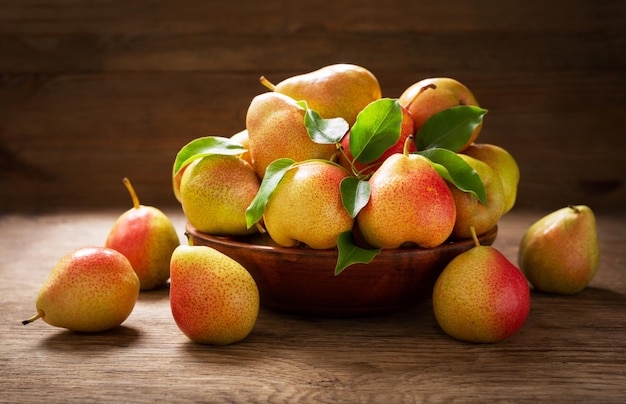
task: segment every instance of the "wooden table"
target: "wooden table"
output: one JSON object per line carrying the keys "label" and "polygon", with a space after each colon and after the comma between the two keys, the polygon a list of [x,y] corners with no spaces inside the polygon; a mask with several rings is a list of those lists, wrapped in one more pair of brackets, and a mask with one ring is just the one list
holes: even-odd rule
{"label": "wooden table", "polygon": [[[259,402],[420,402],[457,401],[624,402],[626,392],[626,214],[597,214],[602,257],[599,271],[591,286],[576,296],[562,297],[533,293],[530,316],[522,329],[510,339],[498,344],[482,345],[459,342],[442,333],[436,323],[428,300],[409,310],[383,316],[343,319],[316,318],[262,310],[252,334],[242,342],[224,348],[193,344],[178,330],[171,316],[167,289],[142,293],[133,313],[120,328],[101,334],[85,335],[54,328],[40,321],[23,327],[19,322],[33,314],[37,291],[56,262],[71,249],[92,244],[101,245],[119,212],[108,211],[30,216],[11,215],[0,217],[0,300],[2,307],[0,337],[0,402]],[[525,228],[545,212],[513,212],[502,218],[496,246],[515,263],[518,243]],[[168,212],[182,233],[184,218],[178,211]]]}

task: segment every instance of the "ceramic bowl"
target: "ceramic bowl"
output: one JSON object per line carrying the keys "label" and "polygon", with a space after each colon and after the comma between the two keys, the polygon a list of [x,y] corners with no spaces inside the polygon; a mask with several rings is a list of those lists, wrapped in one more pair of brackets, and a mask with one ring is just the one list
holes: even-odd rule
{"label": "ceramic bowl", "polygon": [[[209,246],[235,259],[251,273],[259,288],[261,303],[264,307],[292,313],[332,316],[349,316],[385,313],[409,307],[431,297],[433,285],[438,275],[452,258],[474,246],[472,239],[445,243],[435,248],[405,248],[384,250],[368,264],[353,264],[335,277],[334,270],[337,259],[337,251],[279,247],[258,235],[250,237],[215,237],[200,232],[187,223],[187,235],[191,244]],[[479,237],[481,245],[492,245],[498,232],[496,227]]]}

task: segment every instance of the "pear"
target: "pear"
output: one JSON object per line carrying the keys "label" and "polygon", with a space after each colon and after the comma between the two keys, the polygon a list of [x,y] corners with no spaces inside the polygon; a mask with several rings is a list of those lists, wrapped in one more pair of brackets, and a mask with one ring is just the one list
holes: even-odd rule
{"label": "pear", "polygon": [[140,291],[140,282],[129,261],[124,255],[114,250],[103,247],[85,247],[70,252],[58,262],[41,288],[36,301],[37,315],[21,323],[27,324],[40,318],[50,325],[80,332],[101,332],[117,327],[128,318],[134,307]]}
{"label": "pear", "polygon": [[246,116],[246,126],[248,133],[251,160],[258,177],[263,178],[268,165],[278,158],[289,158],[295,161],[301,161],[311,159],[330,159],[336,151],[336,144],[320,144],[313,142],[309,136],[304,120],[305,109],[298,105],[296,100],[277,92],[268,92],[255,96],[249,106]]}
{"label": "pear", "polygon": [[129,179],[124,177],[123,181],[131,196],[133,207],[120,215],[109,232],[104,246],[119,251],[127,257],[140,280],[141,290],[151,290],[166,284],[169,277],[169,262],[173,251],[181,243],[174,226],[168,217],[160,210],[152,206],[141,205]]}
{"label": "pear", "polygon": [[466,239],[471,237],[470,226],[474,227],[477,234],[481,235],[495,227],[503,214],[505,203],[505,199],[504,192],[500,177],[496,171],[481,161],[466,155],[458,154],[464,160],[477,172],[483,183],[486,195],[487,205],[483,205],[474,194],[460,190],[455,185],[448,183],[450,189],[454,198],[456,207],[456,221],[452,233],[452,237],[456,239]]}
{"label": "pear", "polygon": [[528,284],[522,272],[514,265],[498,250],[491,246],[480,246],[475,232],[471,232],[476,246],[460,254],[450,261],[436,280],[433,290],[432,301],[435,318],[442,330],[451,337],[468,342],[491,343],[502,341],[514,335],[525,323],[530,309],[530,293]]}
{"label": "pear", "polygon": [[442,244],[450,235],[455,223],[456,209],[453,197],[446,183],[437,172],[428,159],[418,154],[409,154],[406,149],[404,153],[396,153],[387,158],[380,167],[369,179],[371,192],[369,201],[357,215],[357,221],[360,231],[367,242],[376,248],[397,248],[406,243],[414,243],[420,246],[430,248]]}
{"label": "pear", "polygon": [[238,156],[252,166],[252,162],[249,149],[249,138],[248,131],[245,129],[238,132],[231,136],[231,139],[236,141],[240,143],[243,147],[248,149]]}
{"label": "pear", "polygon": [[181,180],[181,204],[188,222],[198,230],[211,235],[245,235],[255,233],[258,229],[254,227],[248,229],[246,224],[245,211],[258,192],[260,185],[260,180],[251,166],[238,156],[214,154],[199,158],[189,164]]}
{"label": "pear", "polygon": [[368,70],[363,67],[352,64],[332,64],[311,72],[290,77],[274,85],[262,76],[261,82],[273,91],[286,95],[298,101],[303,100],[307,102],[309,108],[319,113],[322,118],[330,118],[341,117],[345,119],[350,126],[354,123],[359,112],[372,102],[381,98],[381,89],[377,78]]}
{"label": "pear", "polygon": [[171,263],[170,304],[173,317],[180,330],[191,340],[198,343],[216,345],[228,345],[242,340],[249,335],[255,324],[259,311],[260,300],[257,285],[246,269],[230,257],[208,246],[190,246],[182,245],[173,252]]}
{"label": "pear", "polygon": [[301,243],[313,249],[328,249],[336,247],[338,238],[341,233],[352,229],[354,220],[344,208],[341,197],[340,186],[341,181],[348,176],[347,171],[339,165],[326,160],[309,160],[296,164],[288,170],[274,190],[267,203],[263,217],[266,230],[272,239],[279,245],[285,247],[293,247]]}
{"label": "pear", "polygon": [[592,210],[586,205],[572,205],[557,210],[545,216],[534,223],[528,228],[521,240],[518,253],[518,263],[528,280],[537,290],[549,293],[562,294],[574,294],[583,290],[591,281],[597,272],[599,264],[599,249],[595,216]]}
{"label": "pear", "polygon": [[487,164],[498,173],[503,186],[505,201],[505,205],[503,215],[509,212],[515,204],[517,195],[518,186],[520,179],[520,169],[515,159],[507,150],[500,146],[494,144],[482,143],[473,143],[463,150],[463,154],[473,157]]}
{"label": "pear", "polygon": [[[391,155],[397,153],[403,153],[404,147],[409,136],[413,136],[414,132],[414,127],[412,117],[406,108],[401,106],[402,114],[402,119],[398,141],[384,152],[379,158],[372,162],[366,164],[355,161],[350,151],[350,131],[343,137],[341,141],[343,152],[339,154],[338,162],[349,171],[362,176],[366,176],[373,173]],[[409,141],[409,152],[418,151],[414,141]]]}
{"label": "pear", "polygon": [[[400,95],[399,100],[400,104],[406,107],[412,115],[414,123],[416,135],[419,135],[418,131],[431,116],[437,113],[450,108],[462,105],[473,106],[479,106],[479,103],[470,90],[463,84],[457,80],[446,77],[435,77],[421,80],[411,85]],[[475,141],[481,130],[482,124],[477,126],[471,136],[463,147],[458,151],[461,151]]]}

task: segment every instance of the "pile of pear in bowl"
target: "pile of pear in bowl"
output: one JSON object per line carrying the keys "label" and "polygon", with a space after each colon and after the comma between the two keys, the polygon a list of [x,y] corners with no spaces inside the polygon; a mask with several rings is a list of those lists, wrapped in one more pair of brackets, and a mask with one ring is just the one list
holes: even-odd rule
{"label": "pile of pear in bowl", "polygon": [[453,78],[427,78],[410,85],[398,98],[383,97],[379,82],[369,70],[357,65],[337,64],[285,79],[275,85],[261,77],[265,90],[251,100],[246,115],[245,129],[231,136],[207,136],[194,139],[179,150],[173,166],[173,187],[187,220],[187,234],[190,244],[210,246],[242,264],[257,282],[262,306],[289,312],[330,315],[378,314],[404,308],[431,296],[433,285],[441,271],[454,257],[478,244],[489,245],[496,239],[498,220],[514,206],[520,171],[512,155],[500,146],[478,142],[486,112],[466,86]]}

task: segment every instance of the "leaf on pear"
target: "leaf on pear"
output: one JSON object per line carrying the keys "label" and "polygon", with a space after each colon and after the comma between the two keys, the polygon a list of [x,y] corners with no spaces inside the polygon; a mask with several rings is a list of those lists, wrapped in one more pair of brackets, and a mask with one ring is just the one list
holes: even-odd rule
{"label": "leaf on pear", "polygon": [[206,136],[197,138],[188,143],[178,152],[174,163],[173,174],[176,175],[181,169],[195,160],[202,157],[215,154],[226,155],[239,155],[247,150],[244,146],[236,141],[229,138],[216,136]]}
{"label": "leaf on pear", "polygon": [[359,212],[368,202],[370,197],[370,183],[367,181],[359,179],[355,177],[346,177],[341,181],[340,186],[341,197],[343,205],[346,210],[353,219]]}
{"label": "leaf on pear", "polygon": [[432,149],[424,150],[417,152],[430,160],[437,171],[444,179],[453,184],[462,191],[471,193],[475,195],[483,205],[487,205],[486,193],[483,182],[477,172],[464,160],[454,152],[450,150],[442,148],[434,148]]}
{"label": "leaf on pear", "polygon": [[382,98],[372,102],[363,109],[358,115],[356,121],[350,130],[350,152],[355,160],[364,164],[370,163],[379,158],[382,154],[399,140],[402,120],[402,109],[397,99]]}
{"label": "leaf on pear", "polygon": [[341,117],[326,119],[322,118],[317,112],[309,108],[305,101],[298,101],[298,105],[305,109],[305,118],[304,120],[309,136],[313,142],[320,144],[335,144],[340,142],[349,129],[349,125],[345,119]]}
{"label": "leaf on pear", "polygon": [[488,110],[473,106],[457,106],[439,112],[431,116],[418,131],[416,137],[416,145],[418,150],[425,150],[433,148],[444,148],[456,152],[460,150],[467,142],[471,137],[476,127],[482,123],[484,116]]}
{"label": "leaf on pear", "polygon": [[340,234],[337,241],[338,251],[338,258],[335,269],[335,275],[338,275],[349,266],[356,263],[362,263],[366,264],[370,263],[375,256],[381,252],[381,249],[364,249],[356,245],[356,242],[351,231],[347,231]]}
{"label": "leaf on pear", "polygon": [[246,210],[246,220],[247,228],[250,228],[261,219],[269,199],[277,186],[283,178],[286,172],[295,164],[294,160],[286,158],[282,158],[274,161],[267,167],[264,176],[257,194]]}

